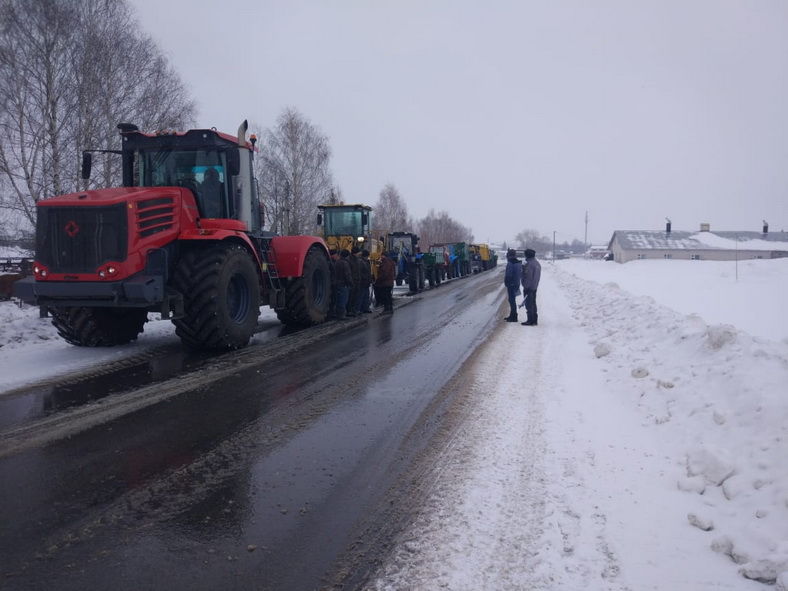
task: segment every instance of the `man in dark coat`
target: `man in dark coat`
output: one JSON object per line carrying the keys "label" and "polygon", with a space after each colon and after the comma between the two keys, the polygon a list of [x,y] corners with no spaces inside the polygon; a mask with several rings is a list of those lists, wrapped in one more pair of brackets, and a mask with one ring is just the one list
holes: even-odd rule
{"label": "man in dark coat", "polygon": [[360,261],[360,279],[358,305],[357,313],[371,313],[370,306],[370,287],[372,283],[372,275],[369,257],[369,251],[365,249],[360,252],[359,263]]}
{"label": "man in dark coat", "polygon": [[508,301],[510,308],[510,314],[504,319],[508,322],[516,322],[518,319],[516,303],[516,296],[519,292],[520,285],[522,278],[522,265],[520,260],[516,256],[516,252],[512,249],[507,250],[507,266],[505,271],[504,284],[507,290]]}
{"label": "man in dark coat", "polygon": [[376,300],[382,303],[384,309],[383,313],[388,314],[393,314],[393,302],[392,295],[393,287],[396,275],[396,262],[395,264],[396,253],[384,253],[381,257],[380,265],[377,278],[374,284],[376,296]]}
{"label": "man in dark coat", "polygon": [[526,262],[522,275],[522,284],[524,292],[525,302],[524,300],[527,316],[527,320],[520,324],[528,326],[537,326],[538,320],[536,297],[541,274],[541,265],[535,257],[535,251],[528,248],[525,252]]}
{"label": "man in dark coat", "polygon": [[335,293],[336,315],[337,319],[342,319],[346,316],[348,297],[350,288],[353,284],[351,270],[348,260],[350,254],[347,249],[342,249],[335,263],[336,289]]}
{"label": "man in dark coat", "polygon": [[351,271],[352,280],[353,284],[350,288],[347,306],[347,310],[348,316],[355,317],[357,314],[359,289],[360,283],[360,261],[357,255],[360,251],[359,247],[353,246],[350,254],[347,258]]}

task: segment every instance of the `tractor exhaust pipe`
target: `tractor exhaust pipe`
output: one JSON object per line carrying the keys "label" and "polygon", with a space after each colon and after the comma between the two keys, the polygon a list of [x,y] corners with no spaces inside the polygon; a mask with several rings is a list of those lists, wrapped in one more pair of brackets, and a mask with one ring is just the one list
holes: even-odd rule
{"label": "tractor exhaust pipe", "polygon": [[248,124],[247,120],[244,120],[239,127],[237,133],[237,137],[238,145],[242,147],[246,147],[246,139],[245,139],[247,128],[248,130]]}

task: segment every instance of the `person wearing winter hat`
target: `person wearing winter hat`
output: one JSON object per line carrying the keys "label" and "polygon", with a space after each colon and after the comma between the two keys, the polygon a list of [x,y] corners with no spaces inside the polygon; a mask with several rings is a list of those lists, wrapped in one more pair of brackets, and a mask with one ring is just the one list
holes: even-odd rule
{"label": "person wearing winter hat", "polygon": [[519,289],[522,277],[522,266],[521,262],[517,257],[514,249],[507,250],[507,266],[505,271],[504,284],[507,290],[507,294],[510,311],[509,315],[503,319],[509,322],[516,322],[518,319],[516,303],[516,297],[519,293]]}
{"label": "person wearing winter hat", "polygon": [[530,326],[534,326],[538,325],[538,316],[537,311],[536,296],[541,274],[541,266],[539,262],[535,257],[535,252],[532,248],[525,251],[526,262],[522,274],[522,282],[524,297],[524,303],[526,310],[527,317],[526,321],[520,324]]}

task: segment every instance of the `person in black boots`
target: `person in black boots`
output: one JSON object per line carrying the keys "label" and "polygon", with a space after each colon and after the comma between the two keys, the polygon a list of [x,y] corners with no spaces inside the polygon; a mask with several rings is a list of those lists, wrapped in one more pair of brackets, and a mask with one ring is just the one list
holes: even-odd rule
{"label": "person in black boots", "polygon": [[350,287],[346,310],[349,317],[353,317],[357,316],[358,302],[358,297],[361,279],[360,275],[361,271],[360,267],[361,263],[357,255],[360,251],[359,247],[353,246],[347,259],[350,266],[352,278],[352,286]]}
{"label": "person in black boots", "polygon": [[396,265],[395,261],[397,253],[393,251],[386,253],[382,253],[379,265],[377,278],[374,284],[376,296],[376,300],[382,303],[384,309],[382,314],[393,314],[393,306],[392,293],[396,275]]}
{"label": "person in black boots", "polygon": [[524,292],[524,301],[527,317],[526,321],[520,324],[530,326],[537,326],[538,320],[536,297],[541,274],[541,266],[535,257],[535,251],[531,249],[525,249],[526,262],[522,274],[522,284]]}
{"label": "person in black boots", "polygon": [[510,308],[510,315],[504,319],[508,322],[516,322],[518,319],[515,299],[519,292],[519,288],[522,277],[522,265],[516,256],[516,252],[512,249],[507,250],[507,266],[505,272],[504,284],[507,290],[508,301]]}

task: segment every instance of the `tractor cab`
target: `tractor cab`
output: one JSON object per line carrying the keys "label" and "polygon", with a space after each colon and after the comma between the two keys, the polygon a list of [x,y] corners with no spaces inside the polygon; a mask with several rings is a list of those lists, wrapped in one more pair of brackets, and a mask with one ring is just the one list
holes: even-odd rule
{"label": "tractor cab", "polygon": [[424,287],[424,272],[422,266],[422,260],[423,256],[418,246],[419,238],[416,234],[405,232],[392,232],[385,237],[385,250],[394,255],[397,266],[396,284],[401,285],[404,281],[408,282],[411,292],[421,291]]}
{"label": "tractor cab", "polygon": [[[122,144],[123,187],[165,187],[176,186],[188,189],[194,194],[200,218],[238,220],[245,224],[247,231],[256,232],[262,228],[261,206],[257,197],[256,182],[253,175],[252,159],[256,138],[252,135],[250,143],[245,140],[247,125],[244,121],[235,137],[209,129],[190,130],[184,133],[168,132],[152,134],[141,133],[133,124],[120,124]],[[83,153],[82,178],[89,179],[92,157],[89,150]]]}
{"label": "tractor cab", "polygon": [[346,248],[349,252],[355,246],[361,249],[365,249],[377,253],[380,249],[371,238],[371,207],[359,204],[348,205],[342,204],[337,205],[325,204],[318,206],[319,212],[317,218],[317,224],[322,230],[322,235],[330,249],[341,250]]}
{"label": "tractor cab", "polygon": [[385,238],[385,251],[389,253],[393,253],[397,264],[397,270],[396,281],[399,286],[408,276],[412,267],[418,263],[421,258],[421,254],[418,249],[418,236],[414,234],[406,232],[394,232],[388,234]]}

